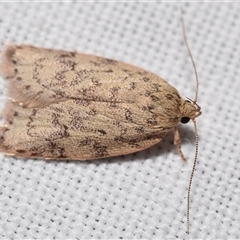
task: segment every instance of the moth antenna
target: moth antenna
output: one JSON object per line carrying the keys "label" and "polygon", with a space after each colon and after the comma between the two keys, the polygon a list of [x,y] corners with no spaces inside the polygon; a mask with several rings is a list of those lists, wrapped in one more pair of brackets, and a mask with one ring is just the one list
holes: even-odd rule
{"label": "moth antenna", "polygon": [[188,51],[188,53],[190,57],[194,70],[196,81],[196,86],[195,97],[193,103],[196,103],[197,102],[198,94],[198,90],[199,84],[198,75],[195,63],[190,49],[188,43],[186,35],[186,33],[184,21],[183,15],[184,15],[183,9],[181,7],[181,20],[183,33],[184,41]]}
{"label": "moth antenna", "polygon": [[194,123],[195,135],[196,148],[195,149],[195,156],[193,165],[191,174],[188,188],[187,205],[187,233],[189,233],[190,220],[188,219],[190,219],[189,215],[190,211],[190,194],[192,183],[193,178],[196,167],[197,162],[198,150],[198,135],[196,121],[195,119],[192,119],[193,123]]}
{"label": "moth antenna", "polygon": [[[187,200],[187,233],[189,233],[190,219],[190,195],[192,183],[193,178],[196,167],[197,162],[198,150],[198,136],[197,127],[195,119],[192,119],[193,123],[194,123],[195,135],[195,154],[194,161],[190,178],[189,182]],[[186,45],[194,70],[196,82],[196,88],[195,97],[193,101],[193,104],[195,104],[198,106],[196,103],[198,98],[198,92],[199,84],[198,75],[195,63],[193,59],[193,57],[188,44],[185,27],[183,15],[185,15],[181,7],[181,20],[183,33],[185,45]]]}

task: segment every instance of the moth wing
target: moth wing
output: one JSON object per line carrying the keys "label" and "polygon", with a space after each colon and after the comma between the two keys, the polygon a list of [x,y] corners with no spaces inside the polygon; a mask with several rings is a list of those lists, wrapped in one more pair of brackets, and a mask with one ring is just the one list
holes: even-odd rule
{"label": "moth wing", "polygon": [[[167,101],[172,100],[178,104],[180,99],[179,92],[164,80],[158,76],[135,66],[117,61],[101,57],[73,52],[69,52],[57,50],[38,48],[26,45],[7,45],[3,53],[0,68],[2,76],[7,80],[9,97],[14,101],[28,107],[43,107],[53,103],[57,103],[69,99],[79,99],[93,101],[124,103],[132,103],[141,102],[143,106],[148,104],[148,106],[158,104],[163,106]],[[171,109],[175,112],[169,112],[169,115],[178,113],[178,109]]]}
{"label": "moth wing", "polygon": [[[151,128],[146,128],[133,122],[128,122],[124,116],[120,112],[125,110],[125,106],[120,106],[112,108],[105,102],[88,102],[73,100],[58,103],[42,108],[26,108],[10,102],[6,106],[9,111],[5,111],[5,117],[8,121],[9,127],[2,132],[3,136],[0,140],[0,148],[4,153],[25,157],[30,157],[50,159],[76,159],[80,160],[102,158],[111,156],[122,155],[138,151],[149,147],[160,141],[168,131]],[[103,111],[98,111],[98,109],[106,109]],[[127,109],[131,109],[129,105]]]}

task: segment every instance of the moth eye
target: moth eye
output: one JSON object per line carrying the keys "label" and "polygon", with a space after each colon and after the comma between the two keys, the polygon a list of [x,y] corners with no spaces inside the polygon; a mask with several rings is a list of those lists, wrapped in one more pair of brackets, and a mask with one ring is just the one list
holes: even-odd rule
{"label": "moth eye", "polygon": [[191,101],[189,100],[185,100],[186,102],[191,103]]}
{"label": "moth eye", "polygon": [[188,117],[185,117],[181,118],[181,123],[185,124],[189,122],[190,120],[190,118]]}

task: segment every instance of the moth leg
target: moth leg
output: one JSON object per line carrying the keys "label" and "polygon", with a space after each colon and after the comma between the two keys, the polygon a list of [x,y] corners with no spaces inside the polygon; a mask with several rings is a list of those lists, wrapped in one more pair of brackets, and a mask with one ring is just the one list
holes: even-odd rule
{"label": "moth leg", "polygon": [[180,155],[183,160],[183,161],[187,162],[187,160],[183,153],[181,149],[181,141],[180,134],[177,127],[175,127],[174,130],[174,144],[175,144]]}

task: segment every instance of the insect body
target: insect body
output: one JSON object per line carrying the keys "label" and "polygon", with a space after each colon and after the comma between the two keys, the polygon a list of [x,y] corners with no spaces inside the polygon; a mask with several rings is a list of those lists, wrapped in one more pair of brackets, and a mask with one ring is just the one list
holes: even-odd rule
{"label": "insect body", "polygon": [[177,90],[161,78],[142,69],[120,62],[100,57],[70,52],[46,49],[23,45],[18,46],[10,45],[4,50],[1,66],[2,75],[7,81],[9,98],[4,111],[5,123],[1,130],[0,148],[4,153],[20,157],[28,157],[52,159],[72,159],[81,160],[101,158],[132,153],[149,147],[159,142],[171,130],[175,130],[175,143],[180,146],[180,140],[176,127],[179,122],[194,119],[201,114],[200,109],[195,103],[182,99]]}

